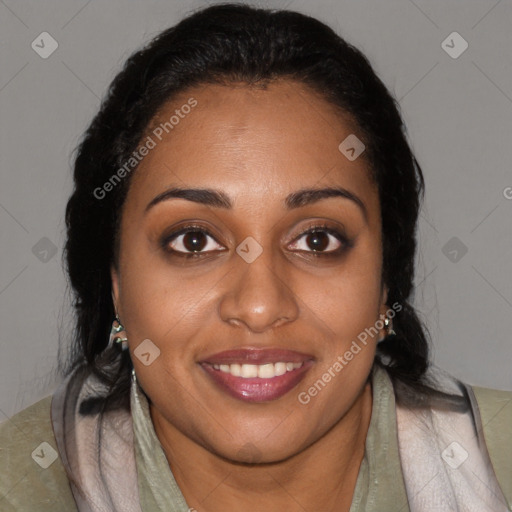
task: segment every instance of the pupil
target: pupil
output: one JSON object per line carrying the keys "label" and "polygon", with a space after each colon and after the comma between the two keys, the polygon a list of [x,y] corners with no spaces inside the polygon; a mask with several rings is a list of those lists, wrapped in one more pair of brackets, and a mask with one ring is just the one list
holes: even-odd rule
{"label": "pupil", "polygon": [[327,233],[321,232],[313,232],[308,235],[306,240],[310,248],[316,251],[323,250],[327,247],[329,242]]}
{"label": "pupil", "polygon": [[190,251],[200,251],[205,247],[206,243],[206,237],[204,233],[197,231],[190,231],[184,235],[183,242],[186,249]]}

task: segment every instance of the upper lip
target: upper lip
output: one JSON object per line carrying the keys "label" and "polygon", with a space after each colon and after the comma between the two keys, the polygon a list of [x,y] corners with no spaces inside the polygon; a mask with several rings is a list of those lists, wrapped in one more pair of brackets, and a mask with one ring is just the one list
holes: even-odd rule
{"label": "upper lip", "polygon": [[312,355],[286,349],[274,348],[261,349],[257,348],[239,348],[220,352],[204,358],[201,362],[211,364],[251,364],[260,365],[269,363],[286,362],[292,362],[299,363],[315,359]]}

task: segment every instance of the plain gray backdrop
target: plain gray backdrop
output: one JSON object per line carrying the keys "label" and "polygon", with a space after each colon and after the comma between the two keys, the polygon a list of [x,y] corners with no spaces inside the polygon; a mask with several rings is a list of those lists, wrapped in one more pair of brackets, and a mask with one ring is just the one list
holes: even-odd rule
{"label": "plain gray backdrop", "polygon": [[[434,363],[471,384],[512,390],[512,228],[512,4],[510,0],[355,0],[273,1],[256,4],[296,10],[318,17],[363,52],[401,106],[410,142],[426,178],[426,196],[419,224],[419,250],[414,301],[433,336]],[[96,111],[108,86],[128,56],[160,31],[172,25],[194,9],[208,4],[204,1],[35,1],[0,0],[0,104],[1,126],[0,167],[0,260],[0,422],[53,391],[62,378],[55,371],[60,336],[67,342],[72,318],[61,261],[64,242],[64,208],[72,187],[71,170],[73,150]]]}

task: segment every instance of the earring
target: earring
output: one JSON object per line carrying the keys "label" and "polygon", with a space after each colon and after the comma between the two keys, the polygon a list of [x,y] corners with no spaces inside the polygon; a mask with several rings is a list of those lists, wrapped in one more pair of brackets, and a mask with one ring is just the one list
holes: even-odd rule
{"label": "earring", "polygon": [[396,333],[393,328],[392,325],[392,321],[386,314],[386,317],[384,321],[384,324],[386,328],[387,332],[387,336],[392,336],[396,335]]}
{"label": "earring", "polygon": [[391,318],[387,316],[387,313],[386,316],[384,320],[384,326],[386,330],[386,334],[377,341],[381,342],[386,340],[395,335],[396,335],[396,333],[393,328],[392,326],[392,322]]}
{"label": "earring", "polygon": [[129,350],[128,344],[124,327],[121,324],[118,316],[116,314],[116,317],[112,323],[112,325],[109,342],[110,347],[114,343],[123,351]]}

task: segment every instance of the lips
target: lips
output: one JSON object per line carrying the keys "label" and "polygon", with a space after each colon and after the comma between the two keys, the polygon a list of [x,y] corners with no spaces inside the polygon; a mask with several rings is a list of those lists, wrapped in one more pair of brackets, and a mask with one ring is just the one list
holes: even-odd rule
{"label": "lips", "polygon": [[205,358],[204,362],[211,364],[253,364],[260,365],[268,363],[289,362],[298,363],[313,359],[313,356],[299,352],[282,349],[238,349],[221,352]]}
{"label": "lips", "polygon": [[262,402],[275,400],[286,394],[298,384],[314,363],[314,357],[308,354],[282,349],[237,349],[218,353],[208,357],[199,364],[217,387],[231,396],[238,399],[249,402]]}

